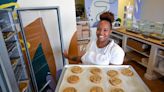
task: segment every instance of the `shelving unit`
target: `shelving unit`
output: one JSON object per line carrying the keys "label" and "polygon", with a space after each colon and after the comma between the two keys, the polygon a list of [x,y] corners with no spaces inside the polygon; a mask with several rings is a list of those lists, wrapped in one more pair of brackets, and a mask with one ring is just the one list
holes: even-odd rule
{"label": "shelving unit", "polygon": [[119,34],[114,31],[113,31],[111,35],[112,36],[116,37],[117,38],[122,40],[123,39],[123,35]]}
{"label": "shelving unit", "polygon": [[[15,27],[15,24],[12,15],[12,11],[8,10],[0,10],[0,41],[1,51],[0,56],[2,59],[2,65],[6,71],[3,72],[7,74],[4,80],[6,80],[8,81],[7,85],[12,88],[9,88],[10,92],[20,92],[19,87],[20,83],[25,80],[29,80],[27,73],[26,68],[23,57],[20,46],[18,38],[17,31]],[[27,86],[25,90],[22,92],[30,92],[30,86]],[[3,91],[5,91],[4,89]]]}
{"label": "shelving unit", "polygon": [[128,51],[130,52],[126,52],[126,56],[130,58],[131,60],[135,61],[141,65],[145,67],[147,67],[148,63],[147,65],[148,60],[145,64],[143,61],[145,58],[146,60],[146,57],[142,55],[141,54],[134,51]]}
{"label": "shelving unit", "polygon": [[158,69],[159,68],[154,68],[154,72],[155,71],[159,73],[163,76],[164,76],[164,72]]}
{"label": "shelving unit", "polygon": [[157,61],[155,65],[154,71],[155,71],[162,75],[163,77],[164,75],[164,50],[160,49],[158,49],[157,53],[158,51],[156,61]]}
{"label": "shelving unit", "polygon": [[90,30],[88,24],[88,22],[86,21],[79,21],[77,24],[77,40],[78,48],[78,52],[84,51],[85,50],[87,45],[90,41]]}
{"label": "shelving unit", "polygon": [[[122,43],[121,47],[122,47],[126,54],[126,57],[133,61],[134,61],[141,65],[145,67],[146,69],[145,77],[150,80],[155,79],[159,77],[164,76],[164,68],[163,70],[164,64],[164,44],[162,44],[163,40],[159,40],[151,38],[145,38],[143,35],[134,33],[129,31],[126,31],[126,29],[122,27],[123,28],[116,29],[112,32],[111,36],[116,37],[114,38],[119,39],[120,43]],[[159,67],[160,65],[160,69]],[[160,74],[157,74],[158,73]]]}
{"label": "shelving unit", "polygon": [[[147,68],[148,64],[148,60],[150,53],[150,48],[151,46],[142,42],[139,41],[131,38],[132,37],[128,37],[127,39],[126,50],[126,56],[131,58],[131,60],[135,61],[141,65]],[[130,56],[129,54],[130,51]]]}
{"label": "shelving unit", "polygon": [[17,65],[19,64],[20,60],[20,58],[14,58],[16,59],[11,59],[11,63],[13,70],[15,70]]}
{"label": "shelving unit", "polygon": [[29,85],[29,80],[23,80],[25,81],[21,81],[19,84],[19,88],[20,92],[25,92]]}
{"label": "shelving unit", "polygon": [[122,47],[122,43],[123,35],[121,35],[115,32],[112,32],[111,36],[109,37],[111,38],[120,46]]}
{"label": "shelving unit", "polygon": [[157,56],[163,58],[164,58],[164,50],[160,49],[158,49],[158,53]]}
{"label": "shelving unit", "polygon": [[164,58],[164,56],[159,54],[157,56],[161,58]]}
{"label": "shelving unit", "polygon": [[139,53],[147,57],[149,57],[148,53],[150,52],[141,52],[129,46],[127,46],[127,48]]}

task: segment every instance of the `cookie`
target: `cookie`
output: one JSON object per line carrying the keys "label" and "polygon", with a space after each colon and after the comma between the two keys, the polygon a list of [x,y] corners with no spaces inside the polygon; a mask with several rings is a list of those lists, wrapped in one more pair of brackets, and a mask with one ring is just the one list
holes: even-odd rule
{"label": "cookie", "polygon": [[95,74],[90,76],[90,81],[94,83],[100,83],[102,78],[100,77],[102,76],[96,75]]}
{"label": "cookie", "polygon": [[90,72],[93,74],[100,74],[101,73],[101,69],[97,68],[98,67],[94,67],[90,69]]}
{"label": "cookie", "polygon": [[126,69],[122,69],[121,72],[123,75],[129,76],[133,76],[133,72],[128,68],[124,68]]}
{"label": "cookie", "polygon": [[103,88],[98,86],[95,86],[91,88],[90,91],[91,92],[103,92]]}
{"label": "cookie", "polygon": [[72,72],[75,73],[81,73],[82,72],[82,68],[78,66],[73,66],[71,69]]}
{"label": "cookie", "polygon": [[77,92],[77,90],[73,87],[68,87],[64,89],[63,92]]}
{"label": "cookie", "polygon": [[108,76],[113,77],[119,74],[118,73],[116,70],[109,70],[107,73]]}
{"label": "cookie", "polygon": [[75,75],[72,75],[68,77],[67,80],[68,82],[72,84],[76,83],[81,79],[79,77]]}
{"label": "cookie", "polygon": [[114,77],[110,79],[109,82],[114,86],[116,86],[122,83],[121,79]]}
{"label": "cookie", "polygon": [[125,91],[121,88],[113,88],[112,87],[111,92],[123,92]]}

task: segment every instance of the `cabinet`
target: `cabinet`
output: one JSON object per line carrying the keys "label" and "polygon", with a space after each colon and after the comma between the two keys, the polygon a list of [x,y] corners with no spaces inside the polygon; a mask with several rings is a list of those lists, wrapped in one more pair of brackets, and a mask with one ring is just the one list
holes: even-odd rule
{"label": "cabinet", "polygon": [[115,42],[121,47],[122,47],[122,40],[123,42],[122,38],[123,40],[123,35],[121,34],[119,34],[115,32],[113,32],[110,37],[110,38],[114,39]]}
{"label": "cabinet", "polygon": [[[12,14],[10,10],[0,10],[0,43],[1,49],[0,53],[1,63],[1,69],[2,73],[1,76],[4,76],[2,80],[6,80],[2,82],[0,82],[0,85],[1,89],[3,84],[7,85],[6,89],[2,89],[2,92],[30,92],[29,78],[28,77],[25,64],[24,63],[23,55],[22,54],[21,49],[18,38],[17,31],[15,27],[15,24],[13,19]],[[26,86],[21,86],[24,85]]]}
{"label": "cabinet", "polygon": [[163,40],[158,40],[151,38],[145,38],[143,35],[130,32],[126,31],[126,29],[125,28],[121,28],[113,31],[111,35],[112,38],[116,39],[116,42],[121,43],[120,46],[122,47],[126,54],[126,58],[127,57],[131,60],[136,62],[141,65],[145,67],[146,69],[145,77],[150,80],[153,79],[157,78],[161,76],[164,76],[164,44],[162,44]]}

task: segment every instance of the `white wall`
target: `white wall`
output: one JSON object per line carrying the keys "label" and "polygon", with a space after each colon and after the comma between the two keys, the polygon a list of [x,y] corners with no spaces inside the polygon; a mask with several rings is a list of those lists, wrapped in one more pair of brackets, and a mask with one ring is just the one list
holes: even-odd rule
{"label": "white wall", "polygon": [[141,19],[143,19],[153,21],[160,22],[164,22],[164,0],[143,0],[143,5],[141,13]]}
{"label": "white wall", "polygon": [[[59,7],[60,19],[61,24],[61,28],[63,39],[64,49],[68,49],[69,47],[70,42],[73,35],[76,30],[76,23],[75,8],[75,0],[18,0],[17,3],[19,4],[20,8],[35,7],[51,7],[56,6],[54,7]],[[62,66],[62,62],[56,64],[57,70],[63,67],[60,66]],[[55,36],[54,38],[53,38],[49,40],[56,39]]]}
{"label": "white wall", "polygon": [[75,8],[75,0],[19,0],[16,2],[20,5],[21,9],[23,7],[49,7],[58,6],[60,10],[60,16],[61,24],[62,32],[64,43],[64,48],[67,49],[68,49],[70,42],[71,38],[73,35],[73,34],[76,30],[76,23]]}

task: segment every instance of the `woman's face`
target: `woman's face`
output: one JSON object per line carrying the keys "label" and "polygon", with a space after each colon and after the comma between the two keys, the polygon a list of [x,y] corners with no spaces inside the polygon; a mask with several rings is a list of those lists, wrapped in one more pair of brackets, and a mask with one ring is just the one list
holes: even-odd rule
{"label": "woman's face", "polygon": [[104,21],[100,21],[98,25],[96,33],[98,41],[101,42],[106,42],[108,40],[109,36],[110,35],[112,31],[110,25],[111,24],[107,21],[103,20]]}

